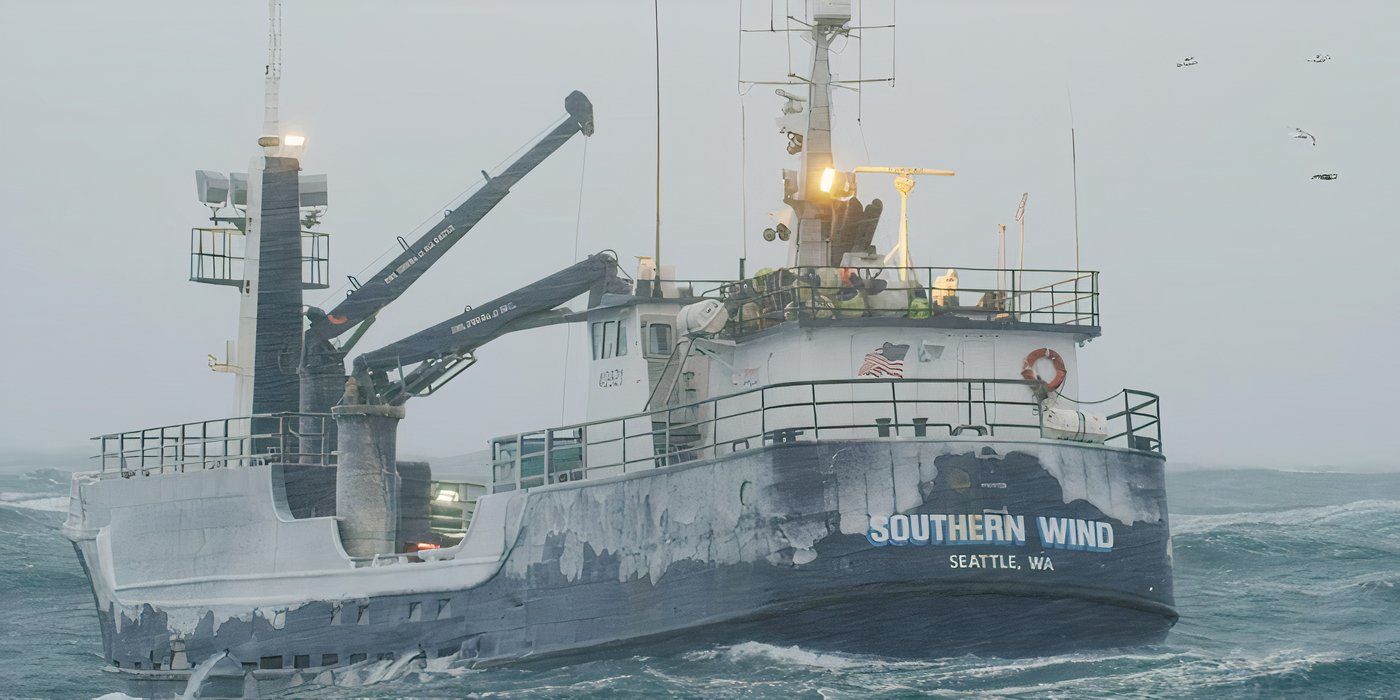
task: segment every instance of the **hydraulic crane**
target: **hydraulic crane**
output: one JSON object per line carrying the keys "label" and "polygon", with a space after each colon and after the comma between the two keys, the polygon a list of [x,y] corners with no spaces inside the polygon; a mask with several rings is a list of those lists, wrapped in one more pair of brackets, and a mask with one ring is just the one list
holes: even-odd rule
{"label": "hydraulic crane", "polygon": [[[447,214],[367,281],[329,311],[308,306],[305,313],[310,325],[304,333],[299,371],[301,387],[300,409],[305,413],[325,413],[339,401],[346,387],[345,358],[382,309],[391,303],[438,261],[500,202],[509,194],[511,188],[578,132],[590,137],[594,132],[593,107],[584,93],[573,91],[564,100],[567,117],[496,176],[487,176],[484,185]],[[333,340],[353,330],[352,334],[338,345]]]}
{"label": "hydraulic crane", "polygon": [[[377,350],[360,355],[354,360],[353,384],[347,384],[347,394],[354,389],[358,403],[400,405],[412,396],[430,394],[475,362],[474,350],[507,333],[573,320],[570,310],[555,308],[584,292],[590,293],[590,306],[595,305],[616,277],[617,260],[603,251],[549,276],[477,308],[469,308],[462,313]],[[390,379],[389,372],[397,370],[397,378]]]}

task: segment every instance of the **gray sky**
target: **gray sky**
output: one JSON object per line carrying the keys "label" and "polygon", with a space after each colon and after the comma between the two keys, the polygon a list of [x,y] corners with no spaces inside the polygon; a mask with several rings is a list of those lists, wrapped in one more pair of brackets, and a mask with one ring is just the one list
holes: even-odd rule
{"label": "gray sky", "polygon": [[[1104,336],[1080,352],[1086,399],[1128,386],[1162,393],[1166,450],[1173,460],[1225,466],[1395,465],[1385,442],[1400,389],[1395,281],[1400,244],[1392,212],[1400,141],[1400,6],[1392,2],[906,2],[898,4],[897,86],[866,89],[859,129],[855,94],[837,93],[837,163],[955,168],[958,177],[923,181],[910,200],[915,264],[991,266],[996,223],[1010,223],[1021,191],[1029,191],[1027,265],[1068,268],[1074,263],[1068,89],[1077,130],[1082,264],[1102,271]],[[0,463],[35,454],[86,453],[91,434],[226,415],[232,404],[231,377],[208,372],[204,358],[237,332],[233,291],[186,282],[188,231],[208,214],[195,200],[191,170],[245,171],[260,127],[265,23],[262,2],[65,2],[6,0],[0,7],[1,232],[9,249],[0,257],[5,385]],[[650,250],[653,210],[653,52],[649,2],[318,2],[286,1],[283,119],[310,134],[305,170],[330,174],[333,276],[359,271],[558,115],[566,92],[581,88],[595,103],[599,130],[587,147],[579,255],[611,247],[628,261]],[[739,97],[736,3],[662,1],[664,255],[686,277],[732,277],[744,229],[752,269],[781,262],[784,249],[757,236],[779,196],[784,143],[771,126],[781,103],[765,85]],[[583,143],[575,140],[535,172],[426,278],[387,312],[361,347],[373,348],[561,268],[573,259]],[[575,420],[581,403],[582,333],[574,330],[569,406],[559,398],[566,330],[555,327],[519,334],[485,347],[479,363],[438,396],[412,401],[400,436],[405,451],[440,456],[475,451],[491,436]],[[744,77],[775,78],[787,71],[782,35],[750,34],[744,38]],[[871,32],[862,56],[866,78],[889,74],[891,41]],[[747,117],[748,226],[740,228],[740,104]],[[898,200],[883,178],[862,180],[862,196]],[[855,44],[835,59],[840,79],[857,77]],[[889,21],[890,0],[866,0],[867,24]],[[766,26],[767,2],[746,2],[745,23]],[[1317,135],[1317,147],[1287,137],[1295,125]],[[889,238],[897,221],[890,215],[878,235]],[[1318,52],[1334,56],[1323,65],[1304,62]],[[1337,172],[1337,182],[1309,180],[1320,172]]]}

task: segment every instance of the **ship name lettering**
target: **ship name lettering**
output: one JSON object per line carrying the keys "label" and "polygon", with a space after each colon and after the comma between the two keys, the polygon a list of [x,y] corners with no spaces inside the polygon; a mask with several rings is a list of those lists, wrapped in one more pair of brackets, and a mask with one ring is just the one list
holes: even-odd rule
{"label": "ship name lettering", "polygon": [[978,513],[974,514],[896,514],[883,519],[871,516],[867,538],[872,546],[897,545],[980,545],[1021,546],[1025,544],[1025,516],[996,513]]}
{"label": "ship name lettering", "polygon": [[1104,552],[1111,551],[1114,545],[1114,531],[1111,523],[1073,518],[1039,516],[1036,521],[1041,540],[1046,547],[1081,551]]}

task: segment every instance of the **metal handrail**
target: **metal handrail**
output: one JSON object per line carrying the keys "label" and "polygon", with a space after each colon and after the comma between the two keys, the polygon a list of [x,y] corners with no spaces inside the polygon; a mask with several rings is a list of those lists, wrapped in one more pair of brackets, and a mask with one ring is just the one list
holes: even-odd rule
{"label": "metal handrail", "polygon": [[[717,297],[731,306],[728,330],[734,337],[792,319],[837,319],[861,316],[923,318],[946,314],[977,317],[984,316],[997,322],[1036,323],[1062,326],[1098,328],[1098,271],[978,268],[956,268],[961,274],[992,273],[994,286],[959,286],[954,289],[939,288],[935,279],[946,267],[862,267],[848,268],[865,278],[884,277],[891,286],[878,295],[870,296],[847,283],[831,284],[847,268],[825,267],[782,268],[759,277],[727,283],[705,293],[707,297]],[[1048,275],[1068,275],[1027,287],[1026,276]],[[971,303],[961,303],[965,295]]]}
{"label": "metal handrail", "polygon": [[215,419],[181,424],[175,424],[96,436],[92,439],[99,442],[99,453],[92,458],[100,460],[100,474],[126,477],[185,472],[190,469],[209,469],[257,464],[287,463],[330,464],[334,462],[334,445],[330,444],[327,421],[333,420],[330,414],[283,412]]}
{"label": "metal handrail", "polygon": [[[202,283],[239,286],[244,284],[244,270],[246,233],[239,227],[192,227],[190,245],[189,280]],[[302,229],[300,233],[302,281],[303,290],[324,289],[329,287],[330,236],[328,232]]]}
{"label": "metal handrail", "polygon": [[[1005,379],[870,379],[775,383],[688,404],[616,418],[590,421],[494,439],[492,492],[532,487],[593,476],[605,472],[625,473],[637,467],[650,468],[725,455],[771,444],[831,437],[926,438],[930,429],[944,429],[951,438],[970,430],[982,435],[1046,439],[1042,426],[1042,402],[1036,398],[1039,382]],[[1111,426],[1123,425],[1103,441],[1111,446],[1162,453],[1157,396],[1127,388],[1108,399],[1083,405],[1100,404],[1123,397],[1126,409],[1105,417]],[[1025,399],[996,397],[995,387],[1026,387]],[[889,389],[887,398],[857,397],[856,393],[884,385]],[[954,389],[939,396],[918,396],[919,389],[942,386]],[[835,398],[818,396],[821,389],[849,389],[849,395]],[[842,408],[850,410],[849,419],[822,417]],[[628,452],[639,442],[649,447],[642,456]],[[807,397],[799,399],[779,395],[803,389]],[[810,419],[793,420],[791,411],[802,411]],[[855,415],[862,408],[873,418],[867,421]],[[901,397],[901,389],[916,391],[914,398]],[[575,452],[574,458],[560,458],[562,452]],[[679,413],[692,417],[677,421],[672,419]],[[868,410],[886,405],[888,411]],[[1133,417],[1146,419],[1134,426]]]}

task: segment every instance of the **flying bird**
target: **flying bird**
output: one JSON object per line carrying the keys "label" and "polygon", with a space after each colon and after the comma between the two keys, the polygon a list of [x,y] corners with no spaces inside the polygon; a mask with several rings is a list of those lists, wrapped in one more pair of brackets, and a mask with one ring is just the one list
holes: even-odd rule
{"label": "flying bird", "polygon": [[1317,180],[1330,181],[1338,179],[1338,175],[1335,173],[1324,173],[1320,174],[1313,175],[1311,179]]}
{"label": "flying bird", "polygon": [[1316,146],[1316,140],[1314,136],[1300,128],[1295,127],[1291,133],[1292,138],[1299,139],[1310,139],[1313,146]]}
{"label": "flying bird", "polygon": [[1193,66],[1198,63],[1194,57],[1185,57],[1182,61],[1177,63],[1175,66],[1179,68]]}
{"label": "flying bird", "polygon": [[1322,63],[1326,62],[1331,59],[1330,55],[1321,54],[1317,54],[1314,58],[1305,59],[1309,62],[1318,63]]}

